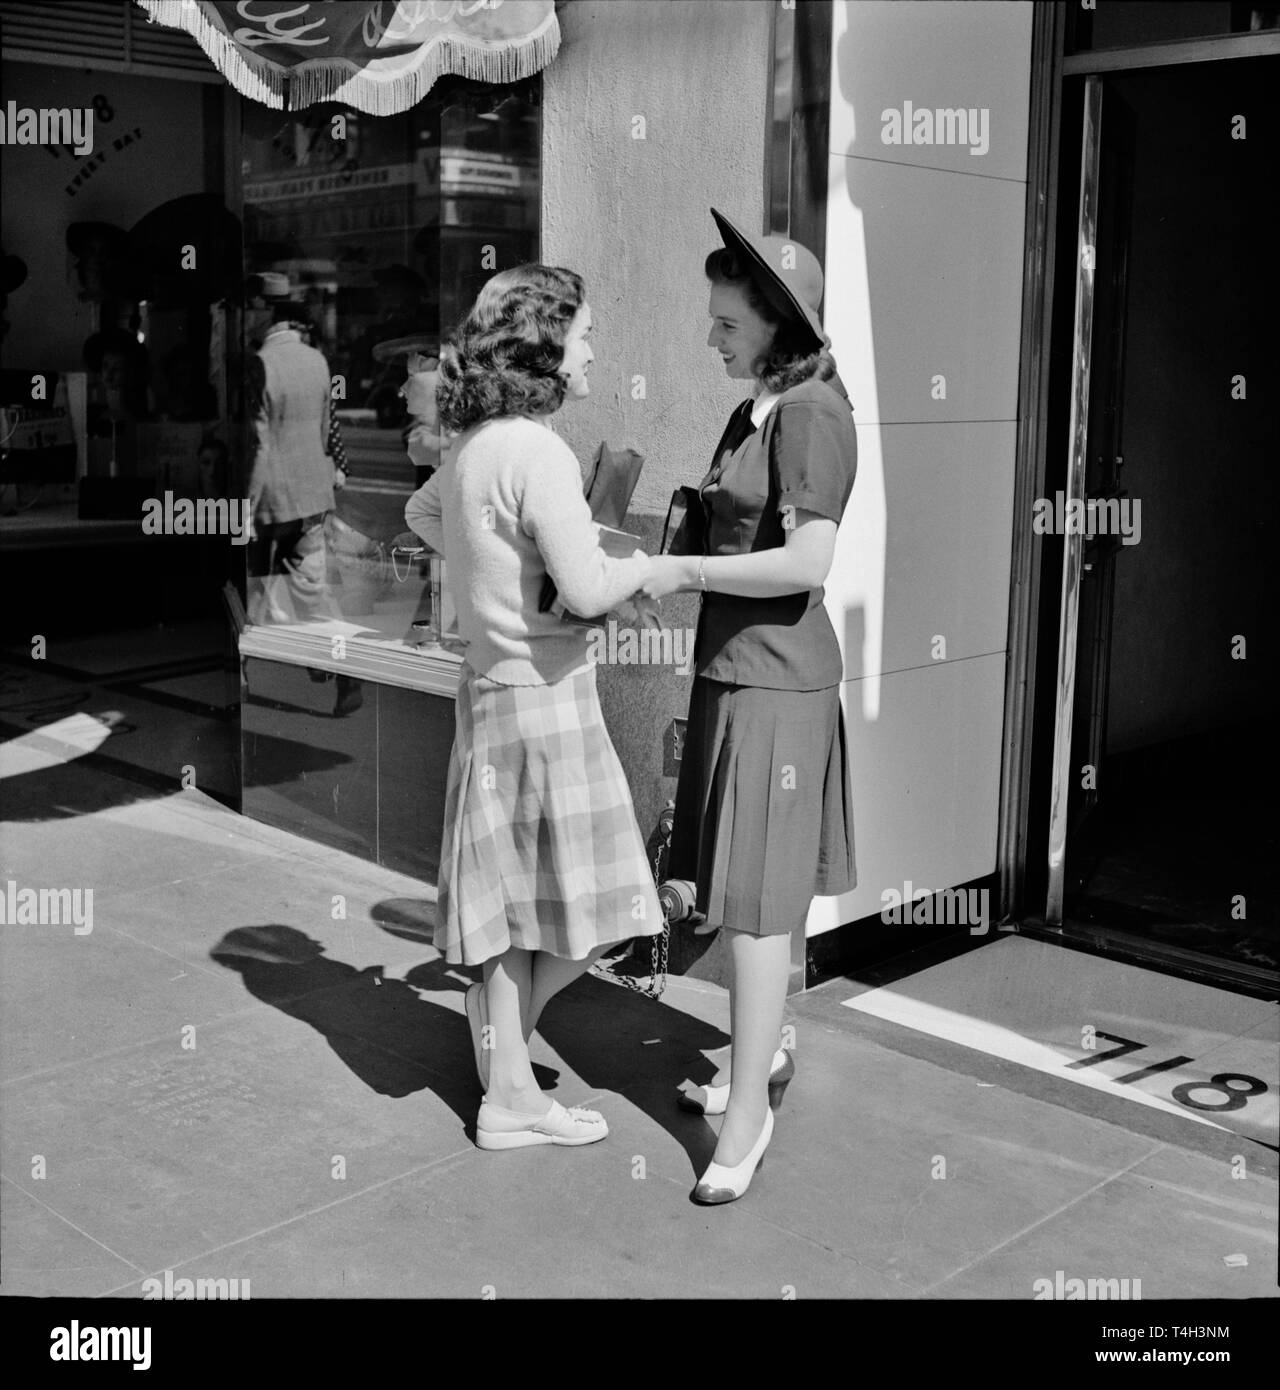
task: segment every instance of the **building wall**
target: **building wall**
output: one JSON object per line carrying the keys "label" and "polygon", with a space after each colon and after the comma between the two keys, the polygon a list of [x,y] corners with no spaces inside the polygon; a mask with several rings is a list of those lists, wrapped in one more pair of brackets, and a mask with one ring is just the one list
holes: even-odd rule
{"label": "building wall", "polygon": [[[714,205],[749,227],[762,227],[765,115],[770,69],[771,5],[764,0],[574,0],[559,12],[563,38],[560,54],[544,73],[542,258],[584,274],[594,321],[591,397],[564,409],[555,426],[586,465],[601,440],[636,448],[647,458],[628,524],[651,550],[657,546],[673,487],[701,480],[730,411],[747,393],[724,375],[718,356],[706,346],[708,286],[702,271],[704,256],[719,240],[708,209]],[[601,666],[597,681],[612,736],[629,777],[642,830],[648,835],[677,780],[669,742],[672,721],[687,710],[690,678],[669,668]],[[671,623],[692,628],[697,600],[686,594],[663,604]]]}
{"label": "building wall", "polygon": [[[939,889],[984,876],[995,868],[1011,541],[1032,6],[1026,3],[889,3],[837,0],[834,16],[826,266],[826,325],[858,422],[859,472],[827,587],[829,608],[845,655],[844,701],[851,753],[859,883],[845,898],[815,900],[808,935],[879,912],[886,888]],[[887,111],[903,112],[906,101],[915,111],[962,108],[987,113],[987,144],[888,144]]]}

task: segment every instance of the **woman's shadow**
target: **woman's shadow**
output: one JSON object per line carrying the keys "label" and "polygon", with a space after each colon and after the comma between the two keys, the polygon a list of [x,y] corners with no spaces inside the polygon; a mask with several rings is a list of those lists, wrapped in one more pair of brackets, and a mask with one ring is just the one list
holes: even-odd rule
{"label": "woman's shadow", "polygon": [[[725,1045],[727,1036],[718,1028],[676,1008],[588,973],[552,999],[539,1022],[538,1033],[592,1092],[616,1091],[662,1127],[686,1150],[694,1173],[700,1175],[712,1158],[719,1133],[704,1118],[677,1107],[677,1084],[686,1077],[698,1084],[709,1082],[717,1068],[702,1052]],[[388,899],[375,905],[370,913],[383,929],[403,938],[431,941],[420,924],[433,909],[412,899]],[[435,990],[454,968],[439,960],[415,967],[404,976],[407,983]],[[649,957],[646,941],[637,947],[638,956]],[[463,1064],[470,1075],[474,1068],[469,1052]],[[546,1090],[537,1063],[534,1074]],[[672,958],[679,954],[673,941]]]}
{"label": "woman's shadow", "polygon": [[[232,929],[209,953],[221,965],[239,972],[248,991],[255,997],[318,1030],[341,1061],[375,1093],[399,1099],[427,1089],[434,1091],[473,1134],[479,1092],[466,1018],[441,1005],[425,1000],[406,981],[384,978],[382,966],[359,968],[324,956],[324,946],[296,928],[276,923]],[[452,987],[461,990],[464,984],[453,980]]]}
{"label": "woman's shadow", "polygon": [[[441,961],[414,968],[408,979],[386,978],[381,965],[359,968],[327,957],[323,945],[295,927],[274,923],[232,929],[211,949],[210,956],[222,966],[239,972],[247,990],[256,998],[317,1029],[340,1060],[375,1093],[399,1099],[429,1088],[455,1112],[472,1140],[480,1095],[469,1030],[464,1013],[423,998],[416,985],[434,992],[464,991],[467,983]],[[559,1074],[548,1068],[534,1067],[540,1086],[553,1086]]]}

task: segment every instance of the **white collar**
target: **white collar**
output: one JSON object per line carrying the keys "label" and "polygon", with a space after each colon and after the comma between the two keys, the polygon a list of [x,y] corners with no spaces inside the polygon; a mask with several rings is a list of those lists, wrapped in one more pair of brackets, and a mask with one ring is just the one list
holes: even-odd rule
{"label": "white collar", "polygon": [[753,426],[758,429],[779,399],[781,393],[775,392],[762,392],[756,399],[752,407],[751,416]]}

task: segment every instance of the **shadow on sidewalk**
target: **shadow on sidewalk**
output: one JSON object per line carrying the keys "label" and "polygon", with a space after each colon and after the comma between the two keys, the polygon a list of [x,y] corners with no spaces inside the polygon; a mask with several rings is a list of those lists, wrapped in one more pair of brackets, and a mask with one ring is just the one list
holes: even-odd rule
{"label": "shadow on sidewalk", "polygon": [[[718,1134],[705,1119],[679,1109],[675,1100],[678,1084],[687,1077],[699,1085],[710,1081],[717,1067],[701,1053],[725,1045],[729,1038],[717,1028],[674,1007],[588,974],[553,999],[540,1021],[539,1035],[593,1092],[612,1091],[622,1095],[670,1133],[684,1147],[695,1174],[700,1175],[712,1158]],[[382,929],[402,939],[432,945],[435,916],[434,904],[413,898],[384,899],[371,909],[371,915]],[[461,985],[449,977],[462,970],[438,960],[415,967],[406,974],[406,982],[432,990]],[[534,1074],[546,1090],[538,1063]],[[695,959],[706,946],[687,954]],[[470,1055],[463,1064],[471,1074]],[[466,971],[479,979],[480,971]]]}
{"label": "shadow on sidewalk", "polygon": [[[480,1095],[465,1015],[423,998],[419,991],[465,990],[464,972],[437,959],[412,968],[402,980],[384,979],[380,965],[362,969],[325,957],[323,945],[295,927],[274,923],[233,929],[210,951],[211,959],[240,974],[247,990],[256,998],[316,1029],[343,1063],[373,1091],[397,1099],[430,1089],[456,1113],[473,1143]],[[678,1083],[687,1076],[699,1084],[709,1080],[716,1068],[701,1053],[728,1041],[722,1031],[680,1010],[587,975],[556,997],[546,1010],[538,1032],[590,1090],[618,1092],[671,1134],[688,1154],[692,1173],[701,1173],[713,1155],[718,1132],[703,1118],[681,1111],[674,1102]],[[398,909],[380,924],[402,938],[430,941],[419,923],[409,923]],[[535,1063],[535,1075],[543,1089],[552,1089],[559,1073]]]}
{"label": "shadow on sidewalk", "polygon": [[[463,1015],[421,998],[417,991],[404,981],[383,978],[380,965],[362,969],[324,957],[324,946],[299,930],[279,923],[232,929],[210,952],[211,959],[238,972],[251,995],[318,1030],[338,1057],[365,1084],[381,1095],[400,1099],[430,1089],[454,1110],[472,1138],[480,1091],[474,1073],[469,1030]],[[461,992],[462,983],[449,982]]]}

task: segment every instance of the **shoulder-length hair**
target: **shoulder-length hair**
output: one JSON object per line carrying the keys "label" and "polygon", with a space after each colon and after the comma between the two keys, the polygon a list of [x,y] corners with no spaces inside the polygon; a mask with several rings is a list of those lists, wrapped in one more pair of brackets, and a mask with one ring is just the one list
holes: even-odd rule
{"label": "shoulder-length hair", "polygon": [[751,364],[753,372],[769,392],[781,392],[812,379],[826,381],[836,373],[834,360],[825,348],[814,348],[811,331],[808,325],[782,315],[766,298],[748,266],[730,249],[721,247],[708,254],[704,266],[705,274],[712,284],[729,284],[741,291],[752,309],[776,330],[767,352]]}
{"label": "shoulder-length hair", "polygon": [[442,348],[436,397],[441,425],[456,433],[489,419],[522,414],[551,414],[563,404],[567,383],[559,374],[570,326],[585,297],[584,281],[577,273],[563,268],[531,263],[500,272],[485,283],[472,307]]}

